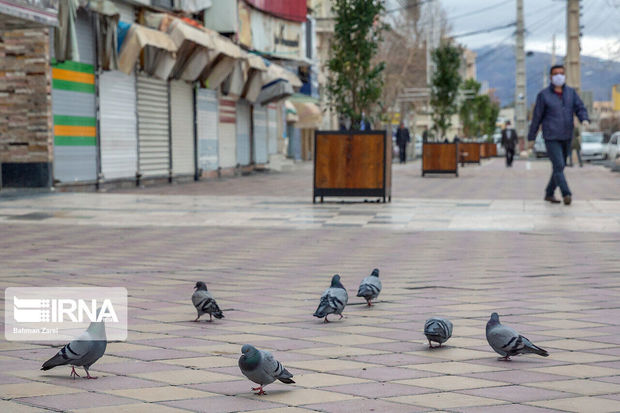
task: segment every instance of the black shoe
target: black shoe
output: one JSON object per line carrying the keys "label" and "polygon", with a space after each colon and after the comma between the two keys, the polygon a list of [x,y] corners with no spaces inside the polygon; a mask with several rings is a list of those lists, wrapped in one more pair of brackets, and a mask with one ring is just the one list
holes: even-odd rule
{"label": "black shoe", "polygon": [[572,201],[571,195],[567,195],[563,197],[563,201],[565,205],[570,205]]}
{"label": "black shoe", "polygon": [[543,199],[553,204],[557,204],[561,203],[561,201],[557,199],[553,196],[547,196]]}

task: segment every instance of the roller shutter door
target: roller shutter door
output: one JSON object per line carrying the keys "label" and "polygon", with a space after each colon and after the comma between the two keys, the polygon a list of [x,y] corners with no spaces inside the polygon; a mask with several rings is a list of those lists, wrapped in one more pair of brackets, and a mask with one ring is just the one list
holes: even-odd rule
{"label": "roller shutter door", "polygon": [[254,146],[253,148],[254,160],[256,164],[266,164],[268,161],[268,139],[267,116],[267,107],[259,105],[254,105],[253,112],[253,130]]}
{"label": "roller shutter door", "polygon": [[250,106],[248,102],[244,100],[238,100],[236,108],[237,113],[236,120],[237,146],[237,163],[243,166],[251,164],[251,133]]}
{"label": "roller shutter door", "polygon": [[76,29],[78,45],[79,61],[67,61],[60,63],[52,62],[52,107],[54,118],[54,179],[63,183],[85,181],[95,181],[97,174],[96,103],[94,64],[95,66],[94,35],[90,17],[86,11],[79,9],[77,14]]}
{"label": "roller shutter door", "polygon": [[219,165],[218,160],[218,103],[216,91],[208,89],[197,89],[196,109],[197,113],[198,154],[198,158],[199,168],[206,171],[213,170],[217,170]]}
{"label": "roller shutter door", "polygon": [[194,120],[193,89],[191,85],[183,81],[172,81],[170,84],[170,100],[172,143],[172,170],[175,175],[193,175],[195,172],[194,143]]}
{"label": "roller shutter door", "polygon": [[100,104],[100,133],[101,155],[101,166],[104,179],[135,178],[137,169],[137,144],[136,95],[136,82],[134,74],[128,75],[118,71],[105,71],[100,76],[99,90]]}
{"label": "roller shutter door", "polygon": [[169,116],[168,82],[141,74],[137,77],[137,101],[138,123],[138,143],[139,170],[143,177],[168,176],[170,171]]}
{"label": "roller shutter door", "polygon": [[269,105],[267,109],[268,127],[268,155],[276,154],[278,151],[278,135],[277,112],[277,105]]}

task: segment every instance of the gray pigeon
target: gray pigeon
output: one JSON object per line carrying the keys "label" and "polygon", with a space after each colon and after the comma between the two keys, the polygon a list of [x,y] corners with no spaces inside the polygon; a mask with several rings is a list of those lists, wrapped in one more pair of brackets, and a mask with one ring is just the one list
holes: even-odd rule
{"label": "gray pigeon", "polygon": [[89,374],[89,368],[102,357],[106,350],[107,342],[104,321],[98,322],[91,322],[87,330],[76,339],[64,346],[56,355],[45,362],[42,366],[41,370],[48,370],[57,366],[64,365],[71,365],[72,369],[70,376],[74,378],[79,376],[75,370],[75,366],[82,366],[86,372],[86,379],[97,379]]}
{"label": "gray pigeon", "polygon": [[424,333],[427,338],[429,342],[429,347],[433,348],[431,341],[439,343],[439,347],[451,337],[453,329],[453,325],[452,322],[446,319],[438,317],[434,317],[427,320],[424,327]]}
{"label": "gray pigeon", "polygon": [[206,284],[200,280],[195,286],[196,291],[192,294],[192,301],[197,311],[197,318],[193,321],[197,322],[201,315],[209,313],[211,322],[214,316],[218,319],[224,318],[223,314],[216,302],[214,298],[208,290]]}
{"label": "gray pigeon", "polygon": [[340,281],[340,275],[337,274],[332,277],[331,286],[325,291],[321,297],[320,303],[317,309],[313,315],[318,318],[324,318],[325,323],[330,321],[326,318],[330,314],[339,314],[341,319],[343,318],[342,313],[348,301],[348,295],[346,290]]}
{"label": "gray pigeon", "polygon": [[521,335],[515,330],[500,323],[498,314],[494,312],[491,317],[486,326],[486,333],[487,341],[494,351],[503,356],[502,359],[508,361],[511,356],[530,353],[537,354],[546,357],[549,355],[547,351],[541,348],[536,346],[525,337]]}
{"label": "gray pigeon", "polygon": [[258,391],[257,395],[261,395],[265,394],[263,387],[274,382],[276,379],[287,384],[295,383],[292,379],[293,375],[287,370],[283,366],[280,362],[276,360],[270,352],[259,350],[248,344],[244,344],[241,350],[242,354],[238,362],[241,372],[249,379],[260,386],[252,389],[254,391]]}
{"label": "gray pigeon", "polygon": [[366,299],[368,306],[372,306],[371,301],[379,296],[382,288],[382,284],[379,278],[379,269],[374,269],[371,274],[371,275],[363,279],[360,285],[358,290],[357,297],[362,297]]}

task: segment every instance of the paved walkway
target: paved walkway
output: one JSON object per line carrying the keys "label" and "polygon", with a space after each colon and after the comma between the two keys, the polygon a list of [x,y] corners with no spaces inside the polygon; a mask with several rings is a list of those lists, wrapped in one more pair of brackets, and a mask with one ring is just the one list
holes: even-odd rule
{"label": "paved walkway", "polygon": [[[243,411],[281,413],[374,411],[397,412],[620,412],[620,272],[618,263],[620,210],[617,191],[601,196],[618,182],[615,175],[593,165],[582,170],[600,179],[582,187],[591,191],[570,207],[543,204],[532,189],[510,199],[490,196],[483,187],[477,196],[443,198],[395,196],[393,204],[335,203],[311,205],[309,196],[278,187],[285,181],[297,184],[293,176],[304,176],[305,166],[291,176],[276,174],[143,190],[132,194],[64,194],[0,199],[0,286],[126,286],[130,296],[129,339],[122,343],[110,343],[105,356],[91,369],[99,380],[69,379],[69,367],[40,372],[41,363],[58,351],[50,345],[0,341],[0,412],[63,411],[90,412],[224,412]],[[267,387],[268,396],[254,396],[236,364],[244,342],[271,351],[295,376],[296,385],[275,383]],[[485,341],[484,327],[491,311],[499,312],[501,319],[550,352],[550,357],[524,356],[501,363]],[[311,316],[333,273],[340,273],[350,297],[344,320],[324,324]],[[197,280],[204,280],[226,314],[223,320],[195,323],[190,297]],[[425,318],[435,315],[451,318],[455,334],[442,349],[428,349],[422,331]],[[375,307],[367,308],[355,295],[359,281],[378,266],[385,287]],[[418,184],[449,187],[456,182],[484,182],[483,168],[499,168],[494,161],[465,169],[471,178],[431,178]],[[546,176],[545,163],[526,169],[534,183]],[[415,166],[395,169],[395,182],[404,182]],[[265,180],[267,196],[253,196],[257,180]],[[212,189],[225,184],[232,196],[213,196]],[[174,191],[180,195],[154,195],[158,192]],[[581,178],[571,177],[576,189]]]}
{"label": "paved walkway", "polygon": [[[494,158],[482,161],[481,165],[467,165],[459,170],[459,178],[452,175],[428,175],[422,179],[420,160],[405,165],[393,164],[393,198],[476,199],[517,200],[542,200],[551,170],[550,162],[546,159],[532,160],[516,160],[511,168],[506,168],[503,158]],[[117,192],[135,192],[141,194],[243,196],[273,196],[296,197],[312,199],[312,162],[295,165],[294,170],[281,173],[259,173],[242,178],[227,178],[180,185],[166,185],[141,189],[125,189]],[[620,173],[615,173],[600,165],[586,163],[583,168],[566,168],[566,176],[576,200],[620,200]]]}

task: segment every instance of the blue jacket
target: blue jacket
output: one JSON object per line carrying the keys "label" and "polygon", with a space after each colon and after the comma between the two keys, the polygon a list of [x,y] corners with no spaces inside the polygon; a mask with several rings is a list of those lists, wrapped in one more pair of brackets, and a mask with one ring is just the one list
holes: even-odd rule
{"label": "blue jacket", "polygon": [[574,123],[573,122],[573,114],[576,114],[581,122],[589,119],[587,111],[582,101],[574,89],[567,86],[563,86],[562,99],[553,91],[553,84],[542,90],[537,97],[528,136],[529,141],[535,140],[541,122],[544,140],[571,140],[573,136]]}

